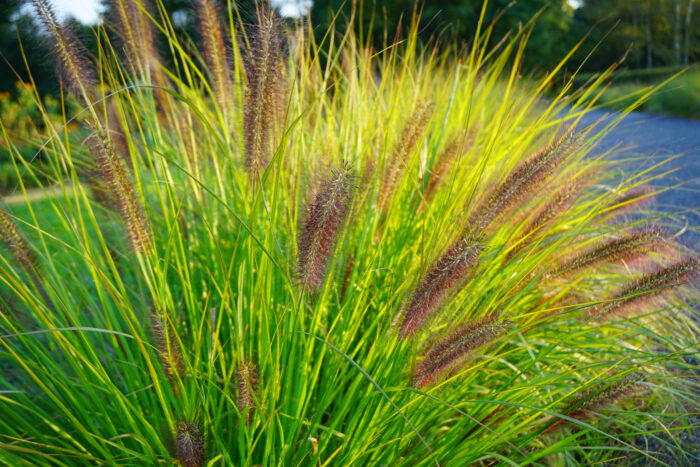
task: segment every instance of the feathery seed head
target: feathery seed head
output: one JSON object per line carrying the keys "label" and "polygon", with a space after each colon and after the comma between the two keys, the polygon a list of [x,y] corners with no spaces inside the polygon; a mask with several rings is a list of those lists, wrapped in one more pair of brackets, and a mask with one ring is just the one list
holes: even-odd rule
{"label": "feathery seed head", "polygon": [[420,140],[425,131],[434,109],[433,102],[423,103],[418,104],[404,125],[400,137],[394,150],[393,157],[389,160],[382,185],[379,200],[380,208],[385,209],[405,168],[412,150]]}
{"label": "feathery seed head", "polygon": [[[615,382],[609,384],[604,382],[580,393],[575,398],[562,412],[569,417],[580,420],[592,417],[594,411],[603,407],[614,404],[618,401],[631,396],[641,389],[641,384],[643,381],[643,376],[636,373],[632,373]],[[548,433],[552,431],[556,428],[570,423],[568,419],[558,418],[555,422],[546,429],[543,433]]]}
{"label": "feathery seed head", "polygon": [[224,34],[221,27],[221,22],[218,7],[213,0],[196,0],[196,8],[200,29],[200,34],[202,38],[205,58],[213,81],[212,88],[217,101],[223,110],[227,109],[230,98],[231,75],[229,59],[226,53],[227,49],[224,40]]}
{"label": "feathery seed head", "polygon": [[566,133],[545,149],[513,170],[501,184],[495,187],[470,216],[466,226],[467,235],[482,236],[484,232],[495,220],[503,215],[542,185],[558,167],[562,161],[576,149],[581,141],[581,136],[572,129]]}
{"label": "feathery seed head", "polygon": [[298,248],[298,273],[301,285],[305,289],[312,293],[318,291],[322,284],[326,273],[326,269],[339,233],[349,213],[354,193],[354,177],[347,162],[341,169],[331,171],[330,177],[322,183],[315,196],[308,206],[305,222],[299,235]]}
{"label": "feathery seed head", "polygon": [[134,71],[155,71],[159,64],[159,60],[155,49],[152,28],[149,19],[142,9],[148,11],[150,6],[148,0],[110,0],[111,5],[112,21],[125,49],[125,56]]}
{"label": "feathery seed head", "polygon": [[175,439],[176,457],[184,467],[202,467],[205,463],[206,459],[204,437],[202,430],[196,422],[178,421]]}
{"label": "feathery seed head", "polygon": [[155,339],[155,345],[158,350],[165,372],[172,384],[176,379],[175,375],[181,378],[184,374],[180,347],[173,328],[167,317],[153,314],[151,319],[152,323],[153,334]]}
{"label": "feathery seed head", "polygon": [[575,272],[590,268],[604,262],[612,263],[631,260],[657,250],[664,244],[665,233],[660,229],[651,227],[634,233],[626,234],[620,238],[606,241],[589,250],[571,257],[555,270],[551,275],[569,275]]}
{"label": "feathery seed head", "polygon": [[647,274],[625,286],[606,302],[589,310],[588,314],[592,317],[599,318],[628,310],[632,305],[644,303],[664,293],[665,289],[677,286],[686,281],[696,278],[700,273],[700,258],[691,258],[673,264],[653,273]]}
{"label": "feathery seed head", "polygon": [[281,102],[285,100],[287,86],[284,59],[286,55],[282,24],[272,11],[263,7],[258,14],[258,24],[252,27],[249,36],[250,47],[247,51],[246,64],[247,83],[244,110],[244,131],[246,162],[249,175],[252,180],[267,167],[272,141],[273,131],[280,118]]}
{"label": "feathery seed head", "polygon": [[508,322],[499,319],[497,313],[467,324],[459,326],[453,331],[430,346],[423,359],[414,371],[414,386],[419,389],[435,383],[439,379],[459,367],[468,356],[476,349],[494,340],[505,332]]}
{"label": "feathery seed head", "polygon": [[413,334],[418,330],[432,317],[447,294],[464,282],[470,272],[477,266],[479,261],[480,247],[463,238],[455,242],[428,270],[413,292],[410,299],[405,307],[404,318],[399,331],[399,337],[405,337]]}
{"label": "feathery seed head", "polygon": [[85,49],[73,33],[58,22],[55,12],[48,0],[32,0],[35,12],[40,21],[48,33],[56,62],[56,68],[61,81],[68,91],[77,97],[90,101],[94,91],[94,87],[98,82],[92,67],[85,58]]}
{"label": "feathery seed head", "polygon": [[237,405],[240,412],[245,414],[246,423],[249,425],[252,421],[254,412],[256,395],[258,389],[259,377],[256,365],[249,362],[243,362],[237,373],[237,381],[239,396]]}
{"label": "feathery seed head", "polygon": [[34,254],[20,233],[17,229],[15,224],[7,213],[0,209],[0,240],[10,251],[16,260],[27,273],[33,276],[38,274],[37,262]]}
{"label": "feathery seed head", "polygon": [[88,140],[95,159],[94,164],[101,179],[101,183],[108,193],[108,199],[114,201],[121,216],[126,226],[130,244],[135,251],[146,252],[150,246],[150,229],[143,210],[127,172],[124,162],[117,154],[108,135],[104,131],[93,128],[95,135]]}

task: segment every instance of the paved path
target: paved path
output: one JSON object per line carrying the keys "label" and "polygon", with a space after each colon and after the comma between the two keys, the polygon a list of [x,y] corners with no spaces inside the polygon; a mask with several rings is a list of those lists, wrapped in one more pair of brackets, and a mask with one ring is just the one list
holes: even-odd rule
{"label": "paved path", "polygon": [[[646,156],[650,158],[646,163],[635,162],[635,167],[652,165],[674,155],[681,156],[665,165],[659,170],[666,171],[674,167],[680,169],[654,183],[658,186],[684,185],[658,195],[657,202],[662,209],[669,212],[688,211],[679,215],[681,222],[688,221],[688,231],[680,237],[686,244],[697,249],[700,244],[700,120],[690,120],[656,116],[640,113],[632,113],[625,117],[597,146],[597,152],[605,151],[617,145],[628,147],[617,157],[635,157]],[[591,112],[584,117],[582,123],[587,126],[603,118],[605,123],[615,116],[610,111],[597,110]]]}

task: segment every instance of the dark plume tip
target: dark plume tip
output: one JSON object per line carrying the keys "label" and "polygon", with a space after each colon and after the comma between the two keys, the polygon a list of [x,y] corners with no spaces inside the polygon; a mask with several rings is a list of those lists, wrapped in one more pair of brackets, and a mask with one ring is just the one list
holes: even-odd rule
{"label": "dark plume tip", "polygon": [[399,330],[399,338],[406,338],[424,327],[427,322],[433,317],[448,294],[462,285],[467,279],[470,273],[477,267],[482,247],[478,244],[474,243],[468,238],[461,238],[451,245],[442,256],[435,261],[427,271],[412,293],[404,308],[404,317]]}
{"label": "dark plume tip", "polygon": [[199,424],[195,422],[187,421],[179,421],[176,428],[175,443],[176,457],[184,467],[202,467],[206,461],[205,444],[203,432]]}
{"label": "dark plume tip", "polygon": [[431,343],[421,362],[415,367],[413,385],[419,389],[434,384],[446,376],[451,374],[460,367],[473,351],[493,341],[505,333],[511,322],[500,318],[499,314],[495,313],[469,323],[457,326],[453,331]]}
{"label": "dark plume tip", "polygon": [[352,202],[356,189],[355,182],[357,178],[352,172],[349,165],[346,161],[339,169],[329,169],[329,175],[322,181],[308,205],[307,212],[298,240],[298,257],[297,276],[301,287],[311,293],[317,292],[322,285],[326,275],[326,270],[338,238],[345,223],[350,213]]}

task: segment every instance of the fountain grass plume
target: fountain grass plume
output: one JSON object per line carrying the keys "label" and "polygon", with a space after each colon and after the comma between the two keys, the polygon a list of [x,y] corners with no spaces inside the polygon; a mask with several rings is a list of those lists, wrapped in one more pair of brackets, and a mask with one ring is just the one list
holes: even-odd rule
{"label": "fountain grass plume", "polygon": [[593,267],[602,263],[617,263],[623,261],[628,261],[658,250],[664,245],[666,235],[662,229],[651,227],[631,233],[625,233],[619,238],[604,241],[594,247],[570,257],[552,272],[551,277],[560,275],[569,276],[574,273]]}
{"label": "fountain grass plume", "polygon": [[461,366],[466,358],[475,350],[491,342],[504,333],[508,322],[500,319],[496,313],[466,324],[460,325],[444,337],[438,340],[431,345],[421,361],[416,367],[414,371],[413,385],[419,389],[434,384],[440,378]]}
{"label": "fountain grass plume", "polygon": [[175,443],[176,457],[184,467],[201,467],[205,465],[206,461],[205,444],[203,432],[198,423],[190,421],[178,421],[175,436]]}
{"label": "fountain grass plume", "polygon": [[355,180],[349,165],[345,163],[340,169],[330,171],[329,175],[321,184],[312,200],[308,205],[306,218],[298,238],[298,266],[297,271],[300,284],[306,291],[313,293],[317,292],[323,284],[327,267],[340,231],[344,224],[349,214],[355,188],[353,184]]}
{"label": "fountain grass plume", "polygon": [[411,152],[416,146],[425,132],[428,123],[432,115],[435,105],[431,102],[422,102],[417,105],[405,123],[400,136],[394,149],[392,157],[388,161],[387,166],[381,188],[379,200],[379,205],[381,209],[386,209],[398,183],[406,167]]}
{"label": "fountain grass plume", "polygon": [[581,135],[574,130],[570,130],[555,140],[555,142],[539,153],[514,169],[503,182],[494,188],[484,199],[470,216],[466,225],[466,235],[477,238],[484,235],[489,226],[498,218],[502,216],[542,185],[555,171],[564,159],[574,151],[581,141]]}
{"label": "fountain grass plume", "polygon": [[31,0],[37,16],[47,32],[49,41],[54,52],[55,66],[61,82],[69,92],[78,97],[90,102],[94,96],[94,86],[99,82],[91,66],[87,63],[85,49],[75,35],[68,29],[60,24],[54,11],[48,0]]}
{"label": "fountain grass plume", "polygon": [[[601,383],[592,388],[585,390],[578,394],[574,398],[561,413],[573,419],[582,420],[588,419],[593,417],[595,411],[606,406],[612,405],[621,400],[630,397],[640,389],[643,378],[640,374],[633,373],[627,375],[619,380],[609,383]],[[549,433],[560,427],[573,423],[566,419],[558,418],[555,422],[546,428],[542,433]]]}
{"label": "fountain grass plume", "polygon": [[118,156],[108,135],[101,128],[93,128],[95,133],[90,139],[90,146],[95,158],[95,166],[104,186],[108,191],[108,199],[115,203],[118,211],[126,227],[128,240],[133,250],[144,253],[150,250],[151,231],[142,206],[137,196],[123,159]]}
{"label": "fountain grass plume", "polygon": [[588,310],[588,315],[596,319],[624,312],[633,306],[643,304],[668,291],[667,289],[680,285],[684,282],[694,279],[700,274],[700,258],[690,258],[672,264],[652,273],[646,274],[638,279],[631,282],[622,288],[604,303]]}
{"label": "fountain grass plume", "polygon": [[576,200],[580,195],[583,187],[582,184],[574,182],[565,186],[556,192],[545,205],[540,208],[522,230],[519,235],[520,241],[508,252],[508,258],[511,258],[528,246],[537,238],[537,233],[547,226],[573,205]]}
{"label": "fountain grass plume", "polygon": [[23,236],[16,227],[15,223],[5,211],[0,208],[0,240],[10,251],[19,265],[24,269],[26,273],[35,278],[39,273],[36,256],[25,240]]}
{"label": "fountain grass plume", "polygon": [[468,238],[460,238],[450,246],[444,254],[429,268],[414,290],[404,308],[404,316],[399,331],[399,337],[406,337],[413,334],[424,326],[427,321],[434,315],[446,295],[466,280],[469,273],[478,265],[481,248],[477,244],[472,244]]}
{"label": "fountain grass plume", "polygon": [[247,425],[251,424],[253,419],[259,381],[259,376],[257,366],[250,362],[243,362],[238,370],[236,374],[238,390],[238,397],[237,406],[240,413],[245,415],[245,420]]}
{"label": "fountain grass plume", "polygon": [[180,395],[177,387],[177,380],[184,376],[184,371],[182,357],[182,352],[174,330],[167,316],[160,314],[153,314],[151,317],[152,329],[155,340],[155,346],[158,352],[165,373],[169,380],[176,395]]}
{"label": "fountain grass plume", "polygon": [[249,45],[246,58],[246,67],[247,83],[244,104],[244,135],[246,162],[250,179],[254,179],[268,166],[275,126],[280,118],[279,113],[282,106],[280,102],[285,99],[286,84],[285,61],[285,47],[282,24],[273,11],[265,7],[260,7],[258,14],[258,24],[251,27],[249,35]]}
{"label": "fountain grass plume", "polygon": [[224,34],[222,30],[219,9],[213,0],[197,0],[195,4],[204,53],[208,69],[211,75],[214,96],[222,111],[226,112],[230,101],[231,87],[231,67],[227,53],[227,48],[224,41]]}

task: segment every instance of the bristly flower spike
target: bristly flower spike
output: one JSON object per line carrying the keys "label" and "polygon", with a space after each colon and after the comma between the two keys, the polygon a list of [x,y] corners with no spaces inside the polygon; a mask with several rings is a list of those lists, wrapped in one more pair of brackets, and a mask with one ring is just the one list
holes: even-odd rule
{"label": "bristly flower spike", "polygon": [[[629,397],[641,388],[641,384],[643,379],[641,375],[633,373],[628,375],[621,379],[610,384],[602,383],[579,394],[562,412],[562,413],[568,417],[579,420],[592,417],[594,411],[603,407],[613,404],[622,399]],[[568,419],[559,418],[542,433],[548,433],[559,427],[571,423]]]}
{"label": "bristly flower spike", "polygon": [[554,270],[550,275],[569,275],[578,271],[587,269],[605,262],[613,263],[623,261],[628,261],[657,250],[663,245],[665,235],[662,230],[655,228],[648,228],[637,232],[625,235],[620,238],[607,241],[569,259],[563,264]]}
{"label": "bristly flower spike", "polygon": [[633,305],[648,301],[664,292],[667,288],[677,286],[700,275],[700,259],[692,258],[671,265],[651,274],[647,274],[625,286],[605,303],[591,309],[588,313],[591,317],[598,318],[625,311]]}
{"label": "bristly flower spike", "polygon": [[470,354],[477,349],[491,342],[504,333],[508,322],[500,319],[494,314],[465,325],[459,326],[446,336],[433,344],[429,349],[421,362],[415,369],[413,385],[419,389],[433,384],[440,378],[459,367]]}
{"label": "bristly flower spike", "polygon": [[32,0],[33,5],[37,16],[48,32],[51,43],[57,63],[56,68],[61,81],[71,93],[90,102],[94,85],[98,82],[91,67],[85,62],[85,52],[84,48],[75,36],[58,22],[57,17],[48,0]]}
{"label": "bristly flower spike", "polygon": [[485,230],[498,218],[503,215],[534,191],[553,173],[563,159],[572,153],[581,141],[581,136],[575,130],[570,130],[545,149],[519,166],[499,185],[484,199],[470,217],[466,225],[465,235],[477,238],[483,235]]}
{"label": "bristly flower spike", "polygon": [[204,436],[201,428],[196,422],[178,421],[175,439],[176,457],[184,467],[201,467],[205,465],[206,459]]}
{"label": "bristly flower spike", "polygon": [[405,308],[403,320],[399,332],[399,337],[405,337],[414,333],[424,325],[435,312],[442,301],[448,293],[466,279],[468,275],[479,263],[479,256],[481,248],[477,245],[470,243],[469,239],[463,238],[456,241],[428,270],[413,292]]}
{"label": "bristly flower spike", "polygon": [[321,185],[312,201],[308,207],[305,222],[299,235],[298,246],[298,274],[301,286],[311,293],[317,292],[323,283],[328,263],[332,254],[340,230],[344,224],[349,214],[355,188],[353,184],[355,179],[348,164],[346,162],[341,169],[331,171],[330,175]]}
{"label": "bristly flower spike", "polygon": [[246,412],[245,416],[246,424],[249,426],[253,419],[256,395],[258,389],[259,377],[257,367],[253,364],[249,362],[243,362],[237,373],[237,380],[239,396],[237,405],[238,409],[241,413]]}
{"label": "bristly flower spike", "polygon": [[0,208],[0,242],[7,247],[24,270],[34,278],[39,272],[35,255],[26,242],[24,238],[17,229],[15,224],[7,214]]}
{"label": "bristly flower spike", "polygon": [[281,24],[272,11],[263,6],[258,15],[258,24],[252,28],[249,38],[250,47],[247,52],[246,65],[247,83],[244,107],[244,132],[246,163],[250,179],[255,179],[268,165],[274,127],[279,118],[280,102],[285,97],[286,83],[284,68],[284,43]]}
{"label": "bristly flower spike", "polygon": [[420,103],[409,117],[403,128],[400,137],[394,150],[394,154],[389,161],[381,188],[379,203],[381,209],[386,208],[398,182],[401,177],[408,162],[408,158],[412,150],[416,145],[424,133],[428,122],[432,114],[434,107],[434,103]]}
{"label": "bristly flower spike", "polygon": [[217,102],[225,114],[230,100],[231,76],[229,60],[226,53],[227,48],[225,44],[218,7],[213,0],[196,0],[196,7],[206,62],[211,75],[213,92]]}

